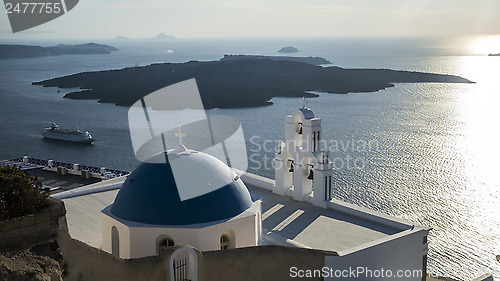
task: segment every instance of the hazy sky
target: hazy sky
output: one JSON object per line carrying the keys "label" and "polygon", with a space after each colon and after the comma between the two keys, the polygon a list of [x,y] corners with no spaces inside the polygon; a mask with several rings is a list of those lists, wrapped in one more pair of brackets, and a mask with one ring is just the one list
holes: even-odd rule
{"label": "hazy sky", "polygon": [[56,38],[85,38],[114,37],[118,35],[129,37],[151,37],[161,32],[179,37],[262,37],[335,36],[433,35],[500,34],[500,0],[310,0],[306,1],[290,0],[180,0],[176,1],[166,0],[135,1],[127,0],[80,0],[79,4],[67,14],[41,26],[12,35],[4,7],[0,19],[0,37],[5,38],[22,38],[33,37]]}

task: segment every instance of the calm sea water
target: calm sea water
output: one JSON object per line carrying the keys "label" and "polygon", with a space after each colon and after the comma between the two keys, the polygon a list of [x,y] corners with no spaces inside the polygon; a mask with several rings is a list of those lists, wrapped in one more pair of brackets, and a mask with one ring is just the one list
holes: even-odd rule
{"label": "calm sea water", "polygon": [[[500,57],[484,57],[484,50],[500,50],[500,39],[491,37],[451,39],[423,38],[376,38],[205,40],[141,41],[98,41],[118,47],[120,51],[109,55],[48,57],[44,58],[4,60],[0,62],[0,159],[28,156],[119,169],[131,170],[139,163],[135,159],[128,130],[127,108],[87,101],[68,100],[61,97],[71,90],[32,86],[30,82],[86,71],[110,69],[161,62],[178,62],[219,59],[225,54],[251,54],[274,55],[280,47],[292,45],[302,50],[300,56],[321,56],[342,67],[362,67],[425,71],[459,75],[478,83],[474,84],[448,84],[436,83],[398,84],[393,88],[373,93],[356,93],[345,95],[320,94],[318,98],[308,100],[308,105],[322,121],[325,141],[335,164],[335,197],[350,202],[432,227],[430,236],[429,272],[466,281],[485,273],[493,273],[500,279],[500,263],[494,259],[500,252],[500,162],[500,150],[497,133],[500,101],[497,82],[500,71]],[[265,140],[283,140],[283,118],[300,106],[298,98],[275,98],[271,107],[213,110],[208,114],[229,115],[241,120],[249,152],[249,171],[273,178],[272,162],[273,145],[260,149]],[[40,129],[55,121],[64,127],[79,127],[90,131],[97,140],[93,145],[84,146],[45,140],[40,136]],[[51,45],[61,42],[9,42],[3,42]]]}

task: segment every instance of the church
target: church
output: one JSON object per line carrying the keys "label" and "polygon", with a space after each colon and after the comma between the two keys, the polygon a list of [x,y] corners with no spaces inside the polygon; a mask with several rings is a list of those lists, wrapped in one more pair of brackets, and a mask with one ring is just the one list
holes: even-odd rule
{"label": "church", "polygon": [[[187,149],[180,143],[179,148],[157,154],[149,161],[140,164],[127,178],[121,187],[113,203],[102,211],[102,249],[122,258],[135,258],[156,255],[166,248],[179,244],[192,246],[202,251],[221,250],[239,247],[258,246],[261,238],[260,199],[253,200],[245,185],[232,169],[213,156]],[[204,190],[211,186],[222,186],[215,190],[187,200],[181,200],[181,188],[195,187]],[[185,172],[173,174],[171,164],[185,166]]]}
{"label": "church", "polygon": [[[267,279],[294,280],[291,276],[291,267],[320,270],[326,268],[336,273],[352,267],[362,267],[373,271],[381,268],[395,273],[403,270],[419,272],[420,275],[405,276],[397,280],[425,280],[429,228],[332,198],[334,170],[328,152],[321,149],[322,133],[321,119],[316,117],[303,98],[302,105],[284,119],[285,138],[275,156],[275,180],[249,173],[238,174],[221,160],[207,153],[190,149],[182,144],[183,135],[179,126],[179,142],[176,147],[156,154],[144,161],[131,174],[52,195],[65,203],[67,227],[72,240],[81,242],[91,249],[95,259],[104,259],[126,273],[132,265],[149,272],[151,268],[144,265],[152,259],[161,264],[167,256],[168,262],[158,275],[166,274],[165,280],[256,280]],[[99,275],[97,267],[88,265],[87,270],[95,276]],[[318,280],[333,280],[335,276],[321,275]],[[236,270],[243,265],[254,267],[250,270]],[[360,276],[359,280],[386,280]],[[77,268],[83,268],[86,264],[79,264]],[[124,264],[115,260],[129,261]],[[114,257],[111,261],[106,255]]]}

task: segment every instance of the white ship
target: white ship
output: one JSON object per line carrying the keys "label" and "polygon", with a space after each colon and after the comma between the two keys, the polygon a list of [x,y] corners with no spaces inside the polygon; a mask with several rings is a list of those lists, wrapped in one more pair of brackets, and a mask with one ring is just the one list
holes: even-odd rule
{"label": "white ship", "polygon": [[88,131],[82,131],[77,128],[76,130],[63,129],[59,127],[55,122],[51,126],[42,130],[42,134],[45,138],[52,139],[68,141],[77,142],[90,143],[95,140]]}

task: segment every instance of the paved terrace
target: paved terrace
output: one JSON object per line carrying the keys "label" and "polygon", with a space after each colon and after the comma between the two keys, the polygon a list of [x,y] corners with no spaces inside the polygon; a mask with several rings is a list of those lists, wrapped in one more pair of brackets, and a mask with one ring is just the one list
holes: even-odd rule
{"label": "paved terrace", "polygon": [[364,244],[402,231],[397,229],[330,209],[320,208],[308,203],[295,201],[290,198],[277,195],[267,190],[259,188],[248,183],[247,186],[252,194],[262,197],[262,210],[263,228],[273,233],[293,241],[311,248],[333,251],[340,251]]}
{"label": "paved terrace", "polygon": [[[101,210],[113,203],[121,185],[124,181],[126,177],[119,177],[109,180],[103,181],[54,195],[54,197],[59,198],[63,196],[61,200],[65,203],[67,224],[69,232],[72,238],[79,240],[96,248],[102,248],[101,231]],[[81,194],[73,197],[73,193]]]}

